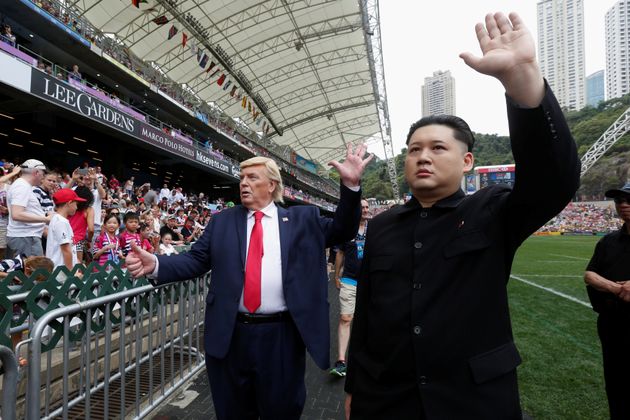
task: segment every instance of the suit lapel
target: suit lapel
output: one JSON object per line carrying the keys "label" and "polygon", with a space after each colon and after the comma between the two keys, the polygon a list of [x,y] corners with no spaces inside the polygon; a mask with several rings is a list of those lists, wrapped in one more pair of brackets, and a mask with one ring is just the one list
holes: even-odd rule
{"label": "suit lapel", "polygon": [[246,231],[248,211],[246,207],[241,206],[240,209],[235,218],[237,236],[239,243],[239,247],[242,267],[245,268],[246,261],[247,233]]}
{"label": "suit lapel", "polygon": [[277,207],[278,213],[279,233],[280,237],[282,270],[282,275],[283,285],[287,283],[287,275],[288,257],[290,248],[290,244],[291,226],[289,219],[289,211],[279,206]]}

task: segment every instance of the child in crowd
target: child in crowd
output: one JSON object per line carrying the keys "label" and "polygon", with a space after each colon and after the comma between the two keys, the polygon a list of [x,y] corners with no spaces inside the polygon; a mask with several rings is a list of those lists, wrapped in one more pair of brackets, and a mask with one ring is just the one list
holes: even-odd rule
{"label": "child in crowd", "polygon": [[93,258],[98,261],[98,264],[102,266],[108,261],[118,264],[123,255],[122,254],[120,246],[119,239],[116,234],[119,228],[120,224],[118,217],[118,213],[107,213],[103,222],[103,230],[95,242],[93,252]]}
{"label": "child in crowd", "polygon": [[[0,260],[0,279],[7,277],[12,272],[22,271],[29,278],[36,270],[43,270],[50,275],[54,268],[53,262],[49,258],[42,256],[34,256],[26,257],[22,254],[12,259]],[[23,331],[11,334],[11,339],[14,350],[23,337]],[[13,321],[20,317],[22,311],[16,303],[13,307]],[[45,273],[39,272],[37,276],[33,279],[37,282],[45,281],[48,277]],[[19,357],[17,362],[21,366],[26,365],[26,359]],[[20,284],[18,277],[14,277],[13,284]]]}
{"label": "child in crowd", "polygon": [[48,232],[46,248],[46,257],[51,259],[55,267],[64,266],[70,270],[77,264],[77,258],[76,249],[73,245],[73,231],[68,219],[70,216],[74,215],[77,209],[77,202],[83,202],[86,200],[78,196],[72,189],[63,188],[57,191],[53,196],[53,201],[55,204],[55,212],[50,221],[48,228]]}
{"label": "child in crowd", "polygon": [[140,233],[142,241],[141,244],[141,248],[151,253],[155,252],[154,238],[153,231],[151,225],[144,223],[140,223]]}
{"label": "child in crowd", "polygon": [[160,255],[165,255],[169,256],[173,254],[177,255],[178,253],[176,249],[174,247],[172,243],[172,237],[170,233],[165,233],[162,237],[162,243],[161,243],[159,248],[160,252],[159,251]]}
{"label": "child in crowd", "polygon": [[127,255],[131,250],[131,241],[135,241],[136,244],[140,245],[142,242],[140,234],[138,233],[138,229],[140,222],[138,214],[134,212],[127,212],[124,216],[125,231],[119,235],[119,244],[122,251],[123,256],[127,257]]}

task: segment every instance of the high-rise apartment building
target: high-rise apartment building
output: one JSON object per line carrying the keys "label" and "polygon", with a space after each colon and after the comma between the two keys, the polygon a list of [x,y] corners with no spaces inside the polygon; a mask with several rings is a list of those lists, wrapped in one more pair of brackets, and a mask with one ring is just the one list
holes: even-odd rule
{"label": "high-rise apartment building", "polygon": [[624,95],[630,92],[630,38],[630,0],[620,0],[605,14],[606,56],[606,91],[608,99],[616,98]]}
{"label": "high-rise apartment building", "polygon": [[578,110],[585,106],[585,73],[583,0],[540,0],[537,5],[538,29],[538,56],[543,75],[548,81],[556,96],[561,107],[573,110]]}
{"label": "high-rise apartment building", "polygon": [[456,111],[455,100],[455,80],[451,75],[450,71],[437,71],[433,73],[433,76],[425,78],[422,88],[422,117],[426,116],[444,114],[455,115]]}
{"label": "high-rise apartment building", "polygon": [[599,103],[605,100],[605,89],[604,74],[604,70],[600,70],[586,77],[586,104],[592,107],[596,107]]}

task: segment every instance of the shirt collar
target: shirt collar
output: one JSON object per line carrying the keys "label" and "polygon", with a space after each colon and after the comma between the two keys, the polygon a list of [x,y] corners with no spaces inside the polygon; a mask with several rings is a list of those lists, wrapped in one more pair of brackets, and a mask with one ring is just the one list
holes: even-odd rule
{"label": "shirt collar", "polygon": [[[459,188],[455,193],[436,202],[433,207],[444,208],[456,208],[464,199],[467,195]],[[407,213],[405,212],[416,210],[421,208],[420,204],[413,195],[410,200],[402,206],[399,207],[399,213]]]}
{"label": "shirt collar", "polygon": [[[276,214],[277,216],[277,208],[274,202],[272,200],[265,208],[258,210],[261,211],[265,216],[274,218]],[[248,218],[253,218],[254,216],[255,211],[253,210],[248,210]]]}

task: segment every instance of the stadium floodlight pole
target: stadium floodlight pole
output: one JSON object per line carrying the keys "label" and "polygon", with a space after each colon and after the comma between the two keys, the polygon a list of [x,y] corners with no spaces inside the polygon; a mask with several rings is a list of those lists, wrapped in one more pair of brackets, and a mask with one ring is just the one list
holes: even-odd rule
{"label": "stadium floodlight pole", "polygon": [[[266,104],[261,103],[262,100],[258,94],[252,92],[251,83],[247,80],[243,80],[244,76],[234,69],[232,64],[228,63],[224,58],[224,54],[220,54],[216,50],[208,41],[207,37],[202,34],[199,30],[184,18],[182,13],[178,11],[176,3],[165,0],[155,0],[176,18],[179,23],[183,26],[204,46],[224,69],[234,79],[241,89],[245,91],[249,97],[256,105],[259,110],[263,113],[270,124],[279,135],[283,135],[283,129],[278,126],[268,113],[268,109]],[[177,17],[182,17],[181,19]]]}
{"label": "stadium floodlight pole", "polygon": [[396,201],[400,198],[400,192],[398,187],[395,163],[395,158],[391,136],[391,129],[387,101],[387,97],[382,49],[380,25],[379,0],[359,0],[362,17],[365,44],[368,54],[368,60],[373,88],[373,92],[378,114],[383,147],[393,194]]}
{"label": "stadium floodlight pole", "polygon": [[630,131],[630,107],[625,112],[621,114],[619,118],[611,125],[589,149],[581,159],[581,177],[583,177],[592,166],[623,136]]}

